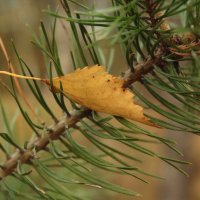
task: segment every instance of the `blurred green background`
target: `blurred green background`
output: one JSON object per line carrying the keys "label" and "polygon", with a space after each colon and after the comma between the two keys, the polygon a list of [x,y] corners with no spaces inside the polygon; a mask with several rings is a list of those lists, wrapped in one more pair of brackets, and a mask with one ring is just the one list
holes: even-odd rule
{"label": "blurred green background", "polygon": [[[114,182],[132,189],[145,195],[140,199],[147,200],[200,200],[200,137],[182,133],[177,134],[166,131],[160,131],[160,134],[165,135],[178,141],[177,145],[184,155],[183,159],[193,163],[191,166],[187,166],[186,171],[190,174],[189,178],[185,177],[169,166],[160,162],[159,160],[146,159],[143,168],[149,171],[166,178],[167,179],[163,181],[151,179],[149,185],[139,182],[131,177],[125,176],[120,177],[118,176],[112,178]],[[3,40],[10,58],[14,66],[16,71],[18,71],[18,64],[12,47],[11,40],[13,40],[21,56],[29,65],[34,74],[40,77],[45,77],[44,61],[41,54],[37,48],[29,43],[33,36],[33,30],[37,35],[39,31],[40,20],[43,20],[47,27],[50,22],[50,17],[45,14],[42,10],[47,9],[48,6],[55,10],[59,3],[55,0],[44,0],[40,1],[32,0],[0,0],[0,35]],[[23,119],[19,113],[16,105],[12,99],[8,96],[7,92],[1,93],[1,100],[2,100],[10,118],[16,115],[16,124],[15,129],[16,137],[21,144],[22,144],[29,138],[28,127],[25,123],[21,123]],[[60,23],[57,30],[57,38],[62,64],[64,66],[64,71],[66,72],[71,70],[71,61],[69,55],[69,44],[70,34],[64,31]],[[0,70],[7,70],[7,63],[0,49]],[[167,150],[158,145],[151,144],[152,148],[164,154],[170,154]],[[108,199],[122,200],[129,200],[134,198],[121,195],[117,195]],[[121,53],[116,51],[115,58],[115,63],[120,63],[123,67],[123,57],[117,56]],[[104,7],[109,4],[109,1],[103,0],[105,1],[96,1],[96,5],[99,7]],[[97,191],[96,193],[92,192],[93,199],[101,199],[101,191]],[[51,98],[49,98],[49,103],[55,107],[55,112],[58,112],[54,102],[51,102]],[[4,125],[1,119],[0,129],[2,129]],[[33,102],[30,96],[29,100],[34,106],[34,100]],[[91,1],[82,1],[87,3],[91,3]],[[58,10],[62,12],[61,5]],[[123,72],[124,66],[123,69],[117,69]],[[23,81],[20,81],[22,85],[23,88]],[[117,51],[121,48],[117,47]],[[107,199],[105,195],[103,199]]]}

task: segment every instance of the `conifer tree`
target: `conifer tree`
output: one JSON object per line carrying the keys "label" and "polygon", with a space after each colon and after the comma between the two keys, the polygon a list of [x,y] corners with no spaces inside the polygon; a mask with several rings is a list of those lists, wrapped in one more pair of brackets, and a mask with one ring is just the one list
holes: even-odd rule
{"label": "conifer tree", "polygon": [[[8,92],[14,100],[24,119],[24,123],[28,125],[31,136],[27,141],[18,141],[17,136],[23,134],[14,130],[15,124],[7,115],[6,99],[1,98],[0,105],[3,127],[0,131],[1,140],[0,145],[1,153],[0,178],[0,199],[48,199],[52,200],[101,199],[101,191],[109,191],[108,196],[119,193],[136,197],[142,195],[137,191],[120,186],[112,181],[112,177],[130,176],[135,181],[147,183],[153,179],[160,179],[165,178],[148,170],[148,166],[143,166],[142,160],[149,156],[154,163],[154,158],[159,159],[182,174],[188,176],[182,167],[189,162],[181,159],[182,154],[176,147],[176,141],[162,135],[163,129],[169,133],[174,131],[182,137],[181,133],[194,134],[200,135],[199,69],[200,37],[199,25],[200,21],[200,0],[172,0],[168,1],[160,0],[112,0],[110,6],[103,9],[97,9],[93,3],[85,4],[81,1],[67,0],[60,0],[61,7],[57,11],[49,9],[45,10],[46,15],[53,20],[50,29],[41,21],[40,34],[34,36],[32,44],[36,46],[43,56],[45,61],[46,75],[43,80],[48,80],[48,86],[36,80],[31,66],[22,58],[13,41],[13,47],[19,64],[21,75],[31,78],[19,82],[16,76],[12,77],[1,75],[1,87]],[[66,84],[71,84],[74,90],[79,86],[83,88],[89,84],[79,83],[82,74],[72,84],[60,81],[55,90],[54,77],[61,77],[65,75],[66,67],[62,65],[57,43],[57,23],[61,23],[62,27],[71,38],[71,62],[75,72],[89,65],[89,69],[97,65],[105,67],[108,76],[121,83],[117,85],[120,92],[119,101],[132,93],[132,101],[144,108],[144,120],[131,120],[122,112],[126,110],[125,104],[121,112],[108,113],[108,106],[114,106],[112,100],[113,95],[110,91],[110,97],[101,110],[96,109],[97,97],[93,98],[93,91],[87,94],[90,104],[84,104],[83,101],[65,93]],[[173,153],[174,157],[168,157],[159,152],[152,150],[148,143],[169,148]],[[21,83],[26,84],[31,95],[37,101],[37,110],[32,106],[21,87]],[[118,46],[121,47],[119,59],[127,63],[122,68],[114,61],[115,57],[113,53]],[[15,73],[15,69],[9,59],[2,40],[0,45],[7,60],[10,73]],[[58,115],[56,110],[48,103],[50,97],[63,113]],[[98,88],[97,92],[93,90],[96,95],[100,91],[99,99],[108,88]],[[110,53],[106,55],[102,44],[106,44],[106,47]],[[45,87],[49,89],[50,96],[43,92]],[[43,109],[45,114],[37,114],[38,109]],[[9,79],[9,84],[4,83],[5,79]],[[100,197],[93,195],[96,190]],[[46,121],[46,113],[51,119]],[[114,73],[115,77],[108,75]],[[90,79],[86,80],[90,83]]]}

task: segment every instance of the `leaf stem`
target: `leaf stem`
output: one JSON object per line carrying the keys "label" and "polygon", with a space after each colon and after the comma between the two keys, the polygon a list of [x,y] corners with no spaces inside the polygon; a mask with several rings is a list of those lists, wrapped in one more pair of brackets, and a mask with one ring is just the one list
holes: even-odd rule
{"label": "leaf stem", "polygon": [[2,74],[14,77],[23,79],[36,80],[42,81],[45,79],[38,78],[36,77],[32,77],[20,75],[6,71],[0,71],[0,74]]}

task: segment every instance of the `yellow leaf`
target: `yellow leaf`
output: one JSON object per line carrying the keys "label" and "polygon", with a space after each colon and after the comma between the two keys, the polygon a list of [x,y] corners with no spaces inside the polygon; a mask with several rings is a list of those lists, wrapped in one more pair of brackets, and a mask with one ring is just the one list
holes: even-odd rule
{"label": "yellow leaf", "polygon": [[[142,107],[134,103],[134,94],[127,89],[123,88],[123,84],[124,82],[122,78],[112,76],[105,71],[104,67],[96,65],[92,67],[86,67],[82,69],[77,70],[64,76],[53,78],[53,86],[56,91],[60,92],[60,81],[62,84],[64,94],[68,96],[73,100],[83,106],[95,111],[109,114],[122,117],[152,125],[154,124],[150,123],[148,118],[144,116]],[[4,71],[0,71],[0,74],[4,74],[15,77],[19,78],[37,80],[41,81],[46,84],[50,85],[50,80],[43,79],[34,77],[23,76]]]}
{"label": "yellow leaf", "polygon": [[53,79],[53,85],[57,91],[60,89],[60,82],[62,82],[63,92],[73,100],[81,105],[86,107],[92,110],[109,114],[126,118],[141,122],[148,122],[148,118],[144,116],[142,107],[134,103],[134,98],[133,100],[134,95],[129,90],[122,87],[124,82],[122,78],[115,77],[105,72],[104,66],[97,66],[90,67],[86,67],[82,69],[79,69],[74,72],[61,77],[57,77]]}

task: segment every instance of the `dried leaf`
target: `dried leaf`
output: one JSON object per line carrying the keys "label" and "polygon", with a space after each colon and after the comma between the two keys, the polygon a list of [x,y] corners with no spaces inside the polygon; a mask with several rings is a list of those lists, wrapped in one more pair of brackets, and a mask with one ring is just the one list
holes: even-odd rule
{"label": "dried leaf", "polygon": [[[106,72],[105,71],[104,67],[96,65],[92,67],[86,67],[82,69],[77,70],[64,76],[53,78],[52,84],[56,91],[60,92],[60,83],[62,83],[63,90],[64,94],[68,96],[73,100],[83,106],[95,111],[109,114],[122,117],[141,122],[146,123],[153,125],[154,124],[150,123],[148,118],[144,116],[142,107],[134,103],[134,94],[127,89],[123,88],[124,80],[118,77],[114,77]],[[23,76],[4,71],[0,71],[0,74],[4,74],[12,76],[19,78],[39,80],[49,85],[51,85],[49,80],[42,79],[34,77]]]}
{"label": "dried leaf", "polygon": [[90,67],[86,67],[82,69],[79,69],[74,72],[61,77],[57,77],[53,79],[53,85],[57,91],[60,89],[60,82],[62,82],[63,92],[73,100],[81,105],[91,109],[92,110],[109,114],[126,118],[141,122],[148,122],[148,118],[143,115],[143,109],[140,105],[135,104],[133,99],[134,95],[129,90],[122,87],[124,82],[121,78],[113,76],[105,72],[104,66],[97,66]]}

